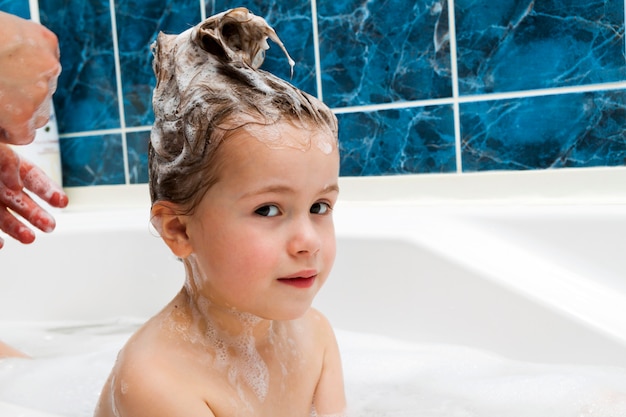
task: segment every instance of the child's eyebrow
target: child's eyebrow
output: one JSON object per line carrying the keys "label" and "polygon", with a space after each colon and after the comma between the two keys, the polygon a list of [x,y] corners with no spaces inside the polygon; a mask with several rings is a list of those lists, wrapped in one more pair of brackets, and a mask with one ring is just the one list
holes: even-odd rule
{"label": "child's eyebrow", "polygon": [[330,184],[326,186],[322,189],[322,193],[337,192],[337,193],[339,192],[339,188],[338,184],[334,183],[335,184]]}
{"label": "child's eyebrow", "polygon": [[[291,194],[296,193],[297,190],[289,186],[285,185],[271,185],[254,190],[242,194],[240,198],[246,198],[254,196],[259,195],[270,193],[281,194]],[[335,184],[329,184],[322,188],[319,194],[326,194],[332,192],[339,192],[339,188],[338,184],[334,183]]]}

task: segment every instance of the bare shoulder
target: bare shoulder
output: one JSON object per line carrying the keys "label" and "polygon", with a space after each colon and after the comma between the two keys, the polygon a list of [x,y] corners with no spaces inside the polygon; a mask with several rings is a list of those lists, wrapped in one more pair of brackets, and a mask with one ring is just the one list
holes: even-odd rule
{"label": "bare shoulder", "polygon": [[313,330],[319,336],[331,337],[334,341],[334,332],[331,324],[324,314],[315,308],[311,307],[304,316],[303,319]]}
{"label": "bare shoulder", "polygon": [[160,398],[165,394],[169,395],[170,385],[169,381],[173,380],[168,366],[164,367],[158,353],[153,349],[142,350],[137,344],[142,345],[141,340],[137,341],[133,337],[119,353],[118,358],[110,376],[104,387],[96,415],[97,417],[114,416],[135,416],[147,411],[149,415],[156,416],[162,415],[157,411],[150,410],[151,406],[150,398]]}
{"label": "bare shoulder", "polygon": [[337,351],[338,348],[334,330],[331,323],[322,312],[314,308],[310,308],[307,312],[301,319],[303,324],[312,340],[310,346],[316,346],[323,351],[320,354],[325,355],[330,351]]}
{"label": "bare shoulder", "polygon": [[184,415],[190,415],[211,417],[213,414],[197,391],[193,389],[193,376],[187,373],[188,367],[185,363],[183,352],[174,352],[167,344],[150,334],[150,329],[142,329],[132,337],[121,351],[111,374],[103,390],[96,417],[114,416],[119,417],[130,417],[142,415],[148,415],[152,417]]}
{"label": "bare shoulder", "polygon": [[314,323],[316,337],[322,344],[323,351],[320,376],[316,388],[314,398],[314,406],[318,415],[344,415],[346,408],[346,400],[343,379],[343,375],[340,352],[332,325],[324,315],[317,310],[312,308],[307,315],[307,319]]}

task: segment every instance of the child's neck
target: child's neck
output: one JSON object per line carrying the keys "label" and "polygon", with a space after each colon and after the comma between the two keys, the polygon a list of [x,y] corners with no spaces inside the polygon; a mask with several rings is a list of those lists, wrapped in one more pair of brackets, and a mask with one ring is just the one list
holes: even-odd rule
{"label": "child's neck", "polygon": [[177,298],[184,307],[191,323],[190,337],[198,336],[196,340],[213,356],[215,369],[228,375],[230,379],[236,384],[248,387],[262,403],[268,393],[269,383],[268,352],[274,352],[276,348],[275,341],[279,339],[282,331],[280,326],[276,326],[274,321],[261,318],[255,315],[216,305],[186,284]]}
{"label": "child's neck", "polygon": [[234,340],[240,338],[253,338],[258,346],[268,342],[270,343],[275,329],[273,320],[264,319],[253,314],[215,303],[203,294],[196,284],[197,280],[202,281],[202,277],[197,276],[201,273],[193,262],[185,262],[187,276],[185,285],[180,294],[183,298],[182,302],[189,307],[190,318],[204,328],[207,336],[215,337],[220,340]]}
{"label": "child's neck", "polygon": [[188,312],[192,321],[198,323],[200,327],[204,328],[208,335],[214,335],[222,339],[230,339],[242,337],[253,337],[258,341],[266,340],[272,336],[274,321],[262,318],[250,313],[239,311],[233,308],[226,307],[215,304],[205,297],[194,290],[190,290],[189,286],[185,285],[180,294],[184,298],[184,302],[188,308]]}

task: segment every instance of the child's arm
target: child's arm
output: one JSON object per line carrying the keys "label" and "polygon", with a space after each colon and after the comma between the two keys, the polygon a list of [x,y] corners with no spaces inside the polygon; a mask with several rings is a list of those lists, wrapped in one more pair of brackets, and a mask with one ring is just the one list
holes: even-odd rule
{"label": "child's arm", "polygon": [[316,390],[314,400],[314,406],[317,417],[345,417],[347,408],[344,387],[343,374],[340,354],[335,335],[331,326],[325,317],[318,313],[321,319],[322,329],[321,328],[322,339],[325,343],[325,351],[321,375]]}

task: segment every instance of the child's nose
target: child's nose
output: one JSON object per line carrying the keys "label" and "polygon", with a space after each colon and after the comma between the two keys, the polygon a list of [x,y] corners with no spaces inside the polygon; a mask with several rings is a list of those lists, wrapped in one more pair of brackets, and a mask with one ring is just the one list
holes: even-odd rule
{"label": "child's nose", "polygon": [[291,238],[289,244],[289,250],[292,255],[311,255],[317,253],[321,247],[321,236],[313,221],[307,216],[303,216],[294,221]]}

